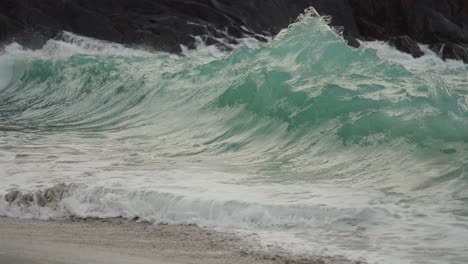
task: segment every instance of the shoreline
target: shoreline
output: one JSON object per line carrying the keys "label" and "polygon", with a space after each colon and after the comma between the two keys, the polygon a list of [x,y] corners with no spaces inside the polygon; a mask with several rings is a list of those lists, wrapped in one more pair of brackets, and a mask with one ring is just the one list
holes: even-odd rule
{"label": "shoreline", "polygon": [[41,220],[28,220],[0,217],[0,263],[19,264],[100,264],[108,263],[119,264],[129,263],[136,264],[219,264],[241,264],[245,263],[274,264],[326,264],[363,263],[350,261],[340,258],[292,256],[278,249],[267,250],[261,250],[260,246],[233,234],[214,231],[190,225],[157,225],[120,219],[74,219],[45,221]]}

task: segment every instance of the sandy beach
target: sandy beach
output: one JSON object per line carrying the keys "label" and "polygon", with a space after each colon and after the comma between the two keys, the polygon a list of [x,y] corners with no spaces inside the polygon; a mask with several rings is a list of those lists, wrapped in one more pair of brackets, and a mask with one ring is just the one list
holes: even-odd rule
{"label": "sandy beach", "polygon": [[276,250],[269,252],[252,249],[258,247],[251,242],[247,242],[234,235],[206,230],[195,226],[181,225],[156,225],[118,220],[72,220],[54,221],[22,220],[7,218],[0,218],[0,264],[101,264],[107,263],[120,264],[128,263],[137,264],[208,264],[221,263],[225,264],[254,263],[264,264],[275,263],[303,264],[328,263],[352,263],[342,259],[314,258],[293,257]]}

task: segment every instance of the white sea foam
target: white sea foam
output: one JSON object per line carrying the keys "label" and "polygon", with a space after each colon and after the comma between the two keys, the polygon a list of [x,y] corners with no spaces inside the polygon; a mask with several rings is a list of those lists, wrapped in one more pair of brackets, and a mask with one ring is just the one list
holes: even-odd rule
{"label": "white sea foam", "polygon": [[468,77],[464,74],[460,74],[460,72],[466,72],[468,66],[461,61],[451,60],[443,61],[439,55],[430,49],[428,45],[419,44],[420,47],[424,54],[421,58],[414,58],[409,54],[400,51],[392,47],[388,43],[381,41],[373,41],[371,42],[362,42],[364,48],[369,48],[375,50],[378,56],[381,58],[403,66],[410,71],[416,74],[426,74],[432,72],[438,76],[446,79],[450,82],[460,83],[464,83],[468,82]]}
{"label": "white sea foam", "polygon": [[[114,173],[106,178],[101,175],[92,176],[93,185],[89,179],[81,179],[82,183],[69,185],[57,209],[35,205],[15,204],[10,205],[4,200],[0,201],[0,216],[27,218],[52,219],[67,217],[89,217],[104,218],[121,217],[159,223],[188,223],[218,229],[248,233],[257,233],[263,244],[280,246],[299,254],[326,255],[340,254],[353,259],[364,258],[377,263],[417,263],[404,260],[411,257],[403,254],[407,245],[418,244],[422,248],[431,248],[431,240],[421,240],[421,236],[426,237],[437,237],[442,235],[448,238],[442,252],[440,248],[433,253],[461,254],[459,246],[468,234],[465,228],[445,225],[452,219],[437,212],[440,208],[434,205],[407,203],[397,196],[393,199],[385,196],[381,191],[369,189],[361,191],[327,184],[261,183],[246,184],[241,182],[256,179],[256,175],[242,175],[211,171],[205,172],[200,169],[193,168],[186,171],[174,170],[154,172],[144,177],[128,177],[124,179]],[[33,184],[35,175],[28,179],[24,178],[23,193],[35,193],[37,184]],[[382,248],[375,252],[373,246],[374,242]],[[431,218],[430,225],[427,218]],[[404,230],[411,230],[410,234]]]}

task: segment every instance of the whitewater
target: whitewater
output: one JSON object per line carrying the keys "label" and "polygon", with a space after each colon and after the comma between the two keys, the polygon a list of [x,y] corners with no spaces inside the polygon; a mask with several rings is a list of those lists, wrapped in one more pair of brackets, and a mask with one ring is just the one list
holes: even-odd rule
{"label": "whitewater", "polygon": [[[368,42],[358,49],[350,48],[324,19],[306,14],[265,45],[246,37],[231,53],[200,43],[196,51],[184,49],[185,57],[128,47],[64,33],[61,39],[51,40],[40,50],[28,50],[13,42],[0,51],[0,196],[17,190],[24,199],[0,199],[0,216],[37,219],[88,218],[109,218],[120,217],[156,223],[187,223],[220,230],[228,230],[255,237],[266,246],[278,246],[297,254],[333,256],[338,255],[371,263],[468,263],[468,67],[459,61],[444,61],[423,45],[426,55],[417,59],[392,49],[384,43]],[[54,186],[61,186],[65,191],[58,202],[40,201],[37,194]]]}

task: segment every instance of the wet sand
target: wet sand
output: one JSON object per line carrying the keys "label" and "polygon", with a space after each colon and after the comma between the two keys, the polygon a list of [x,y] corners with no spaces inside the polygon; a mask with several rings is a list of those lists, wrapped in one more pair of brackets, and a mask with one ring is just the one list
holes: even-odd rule
{"label": "wet sand", "polygon": [[111,220],[70,220],[54,221],[22,220],[0,217],[0,264],[118,264],[215,264],[240,264],[244,263],[277,264],[285,263],[292,264],[353,263],[341,258],[306,258],[298,256],[292,256],[277,250],[263,251],[253,242],[248,242],[232,234],[211,231],[194,226],[182,225],[155,225],[115,219]]}

